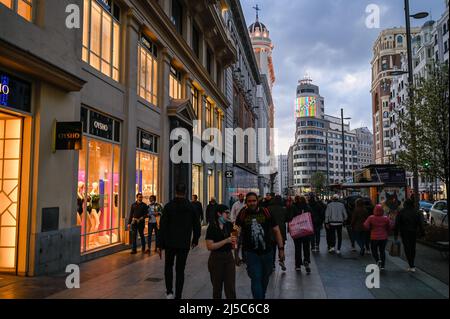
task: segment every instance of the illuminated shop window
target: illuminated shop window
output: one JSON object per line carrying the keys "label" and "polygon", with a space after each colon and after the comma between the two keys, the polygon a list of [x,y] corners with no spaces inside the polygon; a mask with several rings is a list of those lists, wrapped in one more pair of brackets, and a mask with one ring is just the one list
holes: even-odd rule
{"label": "illuminated shop window", "polygon": [[192,172],[192,194],[198,196],[198,199],[201,203],[203,199],[203,170],[202,166],[197,165],[193,165]]}
{"label": "illuminated shop window", "polygon": [[119,80],[119,54],[120,32],[120,9],[113,1],[107,0],[84,0],[83,42],[82,59],[101,72],[117,81]]}
{"label": "illuminated shop window", "polygon": [[171,70],[169,78],[169,94],[171,98],[176,99],[181,99],[182,97],[182,91],[181,76],[181,72],[180,72],[173,67],[171,67]]}
{"label": "illuminated shop window", "polygon": [[159,194],[158,187],[158,137],[140,130],[138,130],[138,147],[136,159],[136,193],[142,193],[145,200],[149,201],[149,197],[152,195],[156,196],[159,201],[158,194]]}
{"label": "illuminated shop window", "polygon": [[19,118],[0,113],[0,269],[11,269],[16,267],[16,244],[19,208],[19,203],[18,199],[19,195],[20,175],[21,148],[22,134],[22,120]]}
{"label": "illuminated shop window", "polygon": [[119,242],[119,234],[120,216],[119,212],[120,204],[120,122],[95,112],[82,108],[81,119],[84,124],[83,148],[79,153],[79,161],[77,191],[77,223],[81,228],[81,252],[84,253],[111,245]]}
{"label": "illuminated shop window", "polygon": [[209,201],[214,197],[215,199],[215,178],[214,171],[210,169],[208,169],[208,178],[207,180],[208,184],[207,188],[208,192],[208,201]]}
{"label": "illuminated shop window", "polygon": [[218,178],[218,201],[219,203],[223,203],[223,178],[222,171],[219,171],[217,176]]}
{"label": "illuminated shop window", "polygon": [[157,104],[157,83],[158,79],[157,50],[156,46],[148,39],[146,37],[142,37],[139,46],[138,67],[139,71],[138,78],[138,94],[143,98],[149,102],[156,106]]}
{"label": "illuminated shop window", "polygon": [[33,1],[31,0],[0,0],[0,3],[4,5],[15,12],[28,21],[32,22],[33,10]]}

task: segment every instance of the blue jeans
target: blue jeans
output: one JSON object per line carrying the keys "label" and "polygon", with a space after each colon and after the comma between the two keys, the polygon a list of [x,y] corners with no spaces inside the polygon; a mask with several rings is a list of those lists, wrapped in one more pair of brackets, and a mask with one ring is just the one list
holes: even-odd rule
{"label": "blue jeans", "polygon": [[157,243],[158,237],[158,233],[159,231],[157,227],[157,223],[148,223],[148,248],[151,252],[151,248],[153,229],[155,233],[155,242],[156,240],[155,250],[158,245],[158,241]]}
{"label": "blue jeans", "polygon": [[269,283],[270,277],[273,271],[273,267],[272,262],[273,254],[272,249],[263,255],[258,255],[251,251],[246,251],[247,265],[247,272],[251,280],[251,286],[252,294],[254,299],[265,299],[266,291]]}

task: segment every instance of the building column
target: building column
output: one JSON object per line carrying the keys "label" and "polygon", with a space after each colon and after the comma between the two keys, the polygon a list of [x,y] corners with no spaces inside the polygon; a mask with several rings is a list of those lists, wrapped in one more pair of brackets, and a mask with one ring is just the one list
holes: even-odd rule
{"label": "building column", "polygon": [[122,187],[122,210],[121,218],[125,225],[129,212],[129,208],[135,200],[136,178],[136,136],[137,132],[136,123],[137,85],[138,63],[137,59],[138,55],[138,46],[140,30],[143,23],[135,13],[131,8],[128,13],[125,34],[126,42],[123,62],[126,61],[123,68],[124,72],[124,80],[126,85],[125,104],[125,108],[126,119],[123,124],[122,149],[122,153],[123,159],[121,163]]}
{"label": "building column", "polygon": [[171,164],[170,155],[170,122],[167,113],[167,107],[170,103],[169,90],[169,79],[172,56],[168,52],[167,48],[163,48],[160,52],[161,52],[159,59],[159,74],[158,87],[159,96],[158,100],[161,108],[161,137],[160,150],[161,158],[160,156],[161,163],[160,167],[161,185],[161,189],[160,193],[162,202],[166,203],[170,201],[170,162]]}

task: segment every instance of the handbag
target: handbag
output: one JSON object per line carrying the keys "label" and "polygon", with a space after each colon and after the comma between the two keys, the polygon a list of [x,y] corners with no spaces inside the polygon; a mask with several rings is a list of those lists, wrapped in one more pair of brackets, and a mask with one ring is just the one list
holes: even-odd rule
{"label": "handbag", "polygon": [[401,243],[397,241],[398,242],[394,241],[390,243],[392,244],[391,245],[389,251],[389,255],[395,257],[400,257],[401,255]]}
{"label": "handbag", "polygon": [[312,221],[311,213],[307,212],[299,215],[293,218],[293,219],[288,223],[290,236],[294,239],[302,238],[305,237],[310,236],[314,234],[314,227]]}

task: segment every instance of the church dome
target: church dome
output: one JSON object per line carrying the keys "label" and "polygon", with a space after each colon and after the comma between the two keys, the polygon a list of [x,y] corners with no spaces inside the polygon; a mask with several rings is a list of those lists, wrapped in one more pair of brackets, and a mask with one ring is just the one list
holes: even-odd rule
{"label": "church dome", "polygon": [[256,21],[256,22],[250,25],[249,30],[250,33],[254,33],[258,32],[262,33],[267,32],[268,34],[268,30],[266,26],[262,23],[258,21]]}

